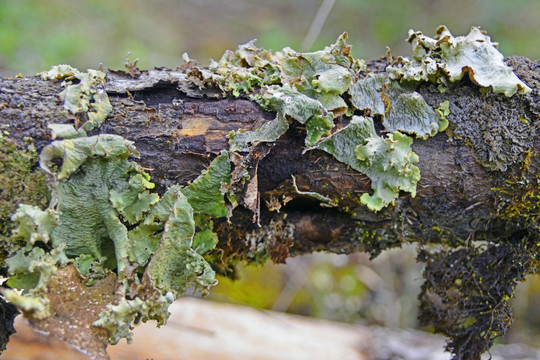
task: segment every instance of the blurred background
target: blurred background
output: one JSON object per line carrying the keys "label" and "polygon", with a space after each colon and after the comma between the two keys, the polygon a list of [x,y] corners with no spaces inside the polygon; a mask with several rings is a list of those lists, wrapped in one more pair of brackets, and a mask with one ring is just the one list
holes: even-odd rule
{"label": "blurred background", "polygon": [[[303,51],[316,50],[332,43],[344,31],[349,32],[349,43],[353,45],[353,56],[371,60],[385,55],[385,46],[390,46],[394,55],[411,55],[410,46],[404,40],[410,27],[433,37],[438,24],[446,24],[455,36],[467,34],[471,26],[482,26],[500,45],[500,50],[507,56],[516,54],[539,60],[540,0],[408,0],[272,0],[145,0],[0,0],[0,73],[5,76],[18,74],[31,75],[60,63],[67,63],[81,69],[98,68],[100,64],[113,69],[123,68],[127,53],[132,52],[131,60],[140,59],[138,66],[143,69],[162,66],[174,68],[182,63],[182,53],[187,52],[202,65],[208,64],[210,58],[219,59],[224,51],[257,37],[259,46],[279,50],[286,46]],[[344,255],[314,254],[288,260],[286,265],[268,265],[239,268],[240,280],[221,279],[211,299],[347,322],[368,322],[393,327],[416,327],[417,297],[422,281],[422,264],[416,264],[414,246],[386,252],[371,262],[365,254]],[[540,344],[540,282],[536,276],[518,287],[515,305],[516,323],[507,337],[499,341],[524,342],[534,346]]]}
{"label": "blurred background", "polygon": [[257,37],[259,46],[279,50],[286,46],[299,50],[316,50],[333,43],[342,32],[347,31],[354,56],[371,60],[385,55],[385,46],[390,46],[394,54],[405,55],[410,53],[409,45],[404,41],[410,28],[423,31],[427,35],[433,36],[438,25],[446,24],[455,35],[467,34],[471,26],[482,26],[500,45],[501,51],[507,56],[515,54],[535,59],[540,58],[539,34],[540,0],[410,0],[406,1],[392,0],[220,0],[114,0],[0,0],[0,68],[10,73],[32,74],[60,63],[68,63],[83,70],[98,67],[100,63],[110,68],[121,69],[127,52],[132,52],[132,59],[139,58],[141,68],[164,66],[175,69],[181,62],[181,56],[184,51],[202,64],[209,64],[209,58],[217,59],[226,51]]}

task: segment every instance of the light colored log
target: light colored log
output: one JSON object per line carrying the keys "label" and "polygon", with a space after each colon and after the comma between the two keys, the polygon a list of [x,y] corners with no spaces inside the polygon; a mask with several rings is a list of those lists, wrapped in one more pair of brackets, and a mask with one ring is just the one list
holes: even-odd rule
{"label": "light colored log", "polygon": [[[450,354],[443,351],[445,341],[442,337],[413,330],[390,329],[374,326],[352,325],[269,311],[265,311],[242,306],[219,303],[186,297],[179,300],[170,307],[171,316],[167,325],[159,329],[151,322],[137,326],[134,331],[133,344],[127,345],[125,341],[107,348],[112,360],[289,360],[388,360],[392,359],[415,360],[450,360]],[[1,359],[7,360],[80,360],[88,358],[63,342],[35,332],[19,317],[16,322],[17,333],[13,335]],[[504,346],[494,346],[492,353],[492,360],[519,359],[524,360],[540,360],[540,351],[516,344]]]}

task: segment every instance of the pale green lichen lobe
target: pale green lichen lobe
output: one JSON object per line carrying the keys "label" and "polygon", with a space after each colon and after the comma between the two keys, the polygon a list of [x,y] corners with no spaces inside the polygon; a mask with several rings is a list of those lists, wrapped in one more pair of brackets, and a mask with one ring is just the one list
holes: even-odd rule
{"label": "pale green lichen lobe", "polygon": [[162,197],[150,191],[154,186],[146,172],[128,157],[138,155],[133,143],[115,135],[100,135],[52,142],[43,149],[40,158],[41,167],[50,175],[52,188],[50,205],[45,211],[35,206],[21,205],[12,218],[17,225],[12,234],[13,240],[24,244],[6,260],[10,277],[7,284],[24,292],[20,296],[11,289],[4,292],[17,305],[35,318],[48,317],[48,301],[45,291],[52,276],[69,262],[74,262],[80,273],[90,278],[88,284],[113,272],[117,273],[118,279],[115,302],[108,305],[94,325],[106,328],[110,333],[110,341],[115,343],[122,337],[129,337],[133,321],[139,318],[145,321],[151,319],[163,325],[168,317],[167,306],[191,286],[206,293],[215,283],[215,273],[201,255],[216,246],[217,236],[213,231],[212,218],[229,216],[234,197],[229,191],[231,165],[228,151],[222,152],[199,177],[186,187],[174,185]]}
{"label": "pale green lichen lobe", "polygon": [[54,66],[48,71],[43,71],[37,75],[43,80],[63,80],[62,85],[65,89],[60,93],[60,97],[64,102],[64,109],[72,114],[86,113],[88,119],[82,126],[78,133],[83,136],[88,131],[100,126],[112,110],[112,106],[109,101],[108,96],[104,87],[106,74],[100,71],[90,69],[85,73],[78,70],[68,65],[60,65]]}
{"label": "pale green lichen lobe", "polygon": [[399,195],[399,190],[408,192],[414,197],[416,193],[416,185],[420,177],[420,169],[413,164],[419,161],[418,157],[411,149],[412,138],[397,131],[389,134],[384,138],[377,135],[371,118],[354,116],[349,125],[322,142],[317,148],[332,154],[337,160],[349,165],[354,169],[365,174],[371,179],[373,192],[372,196],[366,193],[361,196],[361,203],[366,205],[371,210],[378,211],[395,201]]}
{"label": "pale green lichen lobe", "polygon": [[386,68],[391,78],[406,81],[429,81],[439,84],[444,88],[450,84],[461,80],[466,73],[474,84],[485,88],[492,88],[494,92],[511,96],[517,92],[521,94],[526,94],[532,91],[526,84],[522,82],[504,62],[504,56],[498,51],[497,46],[485,32],[474,26],[468,35],[455,37],[450,32],[445,26],[440,26],[434,39],[410,29],[408,41],[412,44],[413,52],[413,59],[400,57],[391,65]]}

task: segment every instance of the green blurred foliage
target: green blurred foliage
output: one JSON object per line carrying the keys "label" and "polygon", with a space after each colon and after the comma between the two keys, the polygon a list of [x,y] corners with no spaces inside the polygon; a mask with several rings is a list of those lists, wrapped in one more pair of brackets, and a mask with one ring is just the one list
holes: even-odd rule
{"label": "green blurred foliage", "polygon": [[408,246],[403,249],[390,250],[371,262],[367,254],[340,255],[317,253],[287,260],[287,265],[275,265],[268,263],[261,266],[238,266],[238,279],[233,281],[227,278],[218,277],[218,284],[209,295],[210,299],[227,302],[247,304],[257,308],[280,311],[351,323],[366,321],[388,326],[417,327],[417,310],[416,297],[420,290],[422,265],[415,262],[416,253],[413,246]]}
{"label": "green blurred foliage", "polygon": [[[100,63],[112,68],[121,68],[128,50],[140,59],[140,68],[159,66],[176,67],[181,63],[181,53],[186,52],[206,65],[210,58],[219,58],[225,49],[231,49],[254,38],[258,38],[260,46],[277,50],[287,46],[299,49],[323,0],[229,0],[225,1],[193,0],[118,0],[114,1],[100,0],[1,0],[0,5],[0,68],[5,72],[31,74],[61,63],[67,63],[82,69],[98,67]],[[318,49],[332,43],[344,31],[349,32],[354,56],[371,59],[384,55],[386,45],[390,46],[395,54],[410,55],[409,46],[404,40],[410,27],[432,36],[438,24],[446,24],[455,35],[467,34],[471,25],[479,25],[488,31],[494,40],[501,43],[500,48],[505,55],[517,54],[536,59],[540,58],[537,36],[539,32],[540,2],[519,0],[462,0],[450,1],[434,0],[386,1],[364,0],[336,0],[311,50]]]}

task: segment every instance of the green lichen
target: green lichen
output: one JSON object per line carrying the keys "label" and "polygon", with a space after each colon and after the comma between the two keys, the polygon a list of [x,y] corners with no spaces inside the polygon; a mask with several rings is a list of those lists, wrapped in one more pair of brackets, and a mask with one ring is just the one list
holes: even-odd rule
{"label": "green lichen", "polygon": [[371,210],[378,211],[389,204],[394,203],[398,196],[400,190],[408,192],[414,197],[416,193],[416,185],[420,177],[420,171],[414,164],[419,160],[417,155],[411,151],[412,138],[395,131],[384,138],[379,137],[375,130],[373,120],[369,118],[354,116],[349,125],[322,142],[317,148],[332,154],[337,160],[349,165],[354,169],[365,174],[371,179],[373,192],[372,196],[366,193],[361,196],[361,203],[366,205]]}
{"label": "green lichen", "polygon": [[208,215],[217,218],[228,216],[230,210],[227,206],[224,196],[234,196],[228,192],[227,187],[230,183],[231,164],[230,164],[228,151],[222,151],[220,155],[214,159],[208,169],[203,171],[199,177],[181,191],[187,198],[189,203],[193,208],[195,213]]}
{"label": "green lichen", "polygon": [[193,209],[189,203],[187,198],[181,191],[177,191],[171,215],[165,224],[161,241],[148,267],[148,275],[157,289],[172,293],[176,296],[181,295],[189,285],[194,284],[201,288],[205,291],[215,283],[214,277],[215,273],[201,255],[192,249],[192,243],[195,232],[195,222],[193,216]]}
{"label": "green lichen", "polygon": [[449,122],[447,118],[446,117],[450,114],[449,105],[449,101],[447,100],[439,104],[439,106],[435,111],[439,116],[439,131],[444,131],[448,128]]}
{"label": "green lichen", "polygon": [[[45,295],[47,288],[47,284],[50,279],[56,272],[59,267],[65,265],[68,260],[64,252],[62,247],[46,251],[42,248],[33,246],[30,243],[15,252],[16,253],[5,261],[8,268],[8,273],[10,277],[7,284],[11,289],[3,289],[2,294],[7,300],[35,318],[42,319],[50,314],[48,306],[49,301]],[[22,293],[16,291],[12,289],[21,289]]]}
{"label": "green lichen", "polygon": [[132,324],[141,318],[147,320],[149,319],[156,320],[158,326],[164,325],[169,315],[167,309],[171,303],[171,300],[165,296],[159,296],[150,300],[142,300],[141,298],[129,299],[123,298],[116,304],[111,304],[107,305],[106,309],[102,311],[98,320],[93,323],[94,326],[98,326],[107,329],[111,335],[109,342],[114,345],[124,338],[130,343],[132,342],[132,331],[134,327]]}
{"label": "green lichen", "polygon": [[112,110],[112,106],[109,101],[108,96],[104,88],[106,74],[100,71],[90,69],[85,73],[78,70],[68,65],[58,65],[52,67],[51,70],[42,72],[36,75],[43,80],[53,80],[58,81],[62,80],[62,87],[66,88],[60,93],[61,100],[64,101],[64,109],[71,114],[87,114],[87,119],[82,126],[78,133],[82,135],[91,130],[100,126]]}
{"label": "green lichen", "polygon": [[324,207],[335,207],[338,205],[330,198],[322,195],[316,192],[304,191],[300,191],[297,186],[295,176],[291,175],[292,179],[293,187],[295,190],[297,194],[310,197],[320,201],[320,205]]}
{"label": "green lichen", "polygon": [[399,131],[414,134],[418,137],[425,139],[443,130],[440,125],[440,117],[436,111],[426,103],[423,97],[411,87],[391,80],[385,75],[379,74],[369,74],[369,75],[353,84],[350,89],[351,101],[355,108],[366,112],[371,116],[379,116],[382,120],[385,129],[389,131]]}
{"label": "green lichen", "polygon": [[[256,47],[253,41],[239,47],[235,52],[227,51],[218,62],[213,62],[208,69],[200,69],[193,65],[187,73],[187,78],[200,87],[213,85],[237,97],[242,93],[251,93],[253,100],[259,102],[263,109],[277,112],[275,120],[252,132],[238,132],[231,134],[231,150],[236,151],[243,150],[249,145],[255,145],[261,142],[273,142],[289,128],[285,118],[288,116],[306,125],[306,145],[313,146],[334,127],[333,120],[335,115],[343,114],[347,109],[347,104],[344,98],[345,93],[351,84],[354,74],[366,68],[362,61],[353,59],[350,55],[350,46],[346,44],[347,33],[339,37],[336,43],[320,51],[312,53],[298,53],[288,48],[276,53]],[[255,94],[254,88],[263,88]]]}
{"label": "green lichen", "polygon": [[[336,43],[320,51],[309,53],[298,53],[288,48],[274,54],[257,50],[251,42],[248,47],[242,47],[235,53],[228,53],[229,60],[233,54],[234,61],[228,63],[223,57],[219,65],[210,70],[220,74],[228,74],[217,83],[225,91],[232,91],[232,69],[241,65],[242,69],[249,68],[251,63],[257,64],[250,74],[256,74],[264,63],[265,74],[271,67],[273,75],[280,73],[279,81],[274,77],[267,83],[268,77],[260,77],[258,85],[264,87],[258,92],[244,91],[252,94],[252,99],[258,102],[263,109],[276,112],[276,118],[254,131],[236,131],[229,134],[231,151],[246,151],[262,142],[274,142],[287,131],[291,120],[304,125],[306,130],[305,143],[310,149],[323,148],[330,145],[341,146],[339,138],[354,128],[354,124],[347,130],[339,129],[335,131],[334,119],[338,116],[352,114],[356,111],[381,119],[386,130],[392,132],[382,143],[398,143],[405,148],[409,148],[412,139],[401,134],[408,133],[424,139],[443,131],[448,125],[446,117],[448,108],[434,109],[428,105],[420,94],[416,92],[414,86],[399,83],[384,74],[362,74],[366,69],[364,63],[350,57],[350,46],[346,44],[347,35],[343,34]],[[379,155],[368,156],[362,160],[352,153],[347,157],[335,156],[337,160],[350,164],[364,161],[364,166],[351,166],[374,179],[374,196],[364,194],[362,202],[370,208],[378,210],[395,201],[400,189],[414,194],[419,175],[418,167],[407,165],[417,161],[416,155],[405,156],[398,151],[399,155],[391,159],[392,167]],[[364,136],[350,141],[356,146],[364,142]],[[328,152],[333,154],[350,151],[334,148]],[[248,59],[246,53],[247,48],[253,56]],[[401,167],[398,171],[392,166]]]}
{"label": "green lichen", "polygon": [[[126,224],[133,225],[140,221],[149,208],[159,200],[158,195],[148,192],[154,185],[148,182],[148,175],[135,163],[127,160],[130,155],[137,154],[131,143],[118,136],[112,135],[103,135],[94,137],[80,138],[70,140],[56,141],[44,148],[40,156],[40,163],[42,168],[57,178],[52,199],[53,208],[60,213],[60,224],[51,231],[52,246],[66,245],[65,251],[68,256],[74,258],[82,254],[92,255],[96,260],[107,258],[106,267],[110,269],[118,268],[119,273],[124,272],[128,263],[128,257],[130,246]],[[54,161],[62,160],[62,167],[56,173],[51,167]]]}
{"label": "green lichen", "polygon": [[532,91],[527,85],[520,80],[504,62],[504,57],[497,49],[497,43],[493,43],[488,35],[477,27],[473,27],[467,36],[454,37],[445,26],[440,26],[437,30],[436,38],[427,37],[420,32],[410,30],[408,41],[412,44],[413,52],[413,59],[400,57],[391,65],[386,68],[392,79],[398,79],[402,81],[428,81],[440,84],[442,89],[460,80],[467,74],[472,82],[483,88],[490,88],[495,92],[511,96],[517,92],[521,94],[526,94]]}
{"label": "green lichen", "polygon": [[[42,169],[51,176],[52,196],[48,209],[42,210],[35,206],[21,204],[12,219],[17,225],[12,234],[12,241],[24,244],[5,261],[11,277],[7,285],[22,290],[24,294],[15,296],[12,290],[5,292],[21,309],[34,312],[33,317],[42,318],[48,315],[48,302],[44,292],[52,275],[69,261],[75,263],[80,273],[96,280],[114,271],[118,276],[117,301],[108,305],[94,325],[109,329],[111,342],[116,343],[121,337],[129,337],[131,325],[136,319],[155,320],[162,325],[168,317],[167,307],[174,298],[181,296],[191,285],[204,292],[215,283],[214,272],[201,255],[216,246],[217,239],[211,218],[228,217],[233,198],[229,191],[231,165],[226,150],[214,159],[207,170],[185,188],[178,185],[172,187],[161,197],[151,191],[154,187],[148,174],[128,157],[138,155],[132,143],[116,135],[100,135],[53,142],[44,148],[40,156]],[[132,289],[142,289],[135,294]]]}

